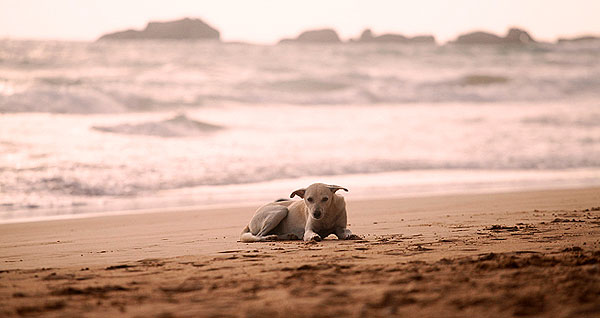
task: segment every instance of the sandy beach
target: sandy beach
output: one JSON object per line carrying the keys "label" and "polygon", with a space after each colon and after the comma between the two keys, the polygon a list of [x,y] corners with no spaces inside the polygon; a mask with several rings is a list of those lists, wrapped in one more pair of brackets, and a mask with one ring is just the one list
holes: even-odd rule
{"label": "sandy beach", "polygon": [[[179,2],[85,1],[0,1],[0,318],[47,317],[223,318],[332,317],[600,317],[600,23],[600,1],[545,2],[542,15],[538,5],[519,2],[447,1],[283,1],[255,2],[191,1]],[[275,200],[305,195],[312,212],[305,220],[301,202],[295,202],[287,220],[266,234],[298,237],[329,234],[329,224],[347,241],[332,235],[311,243],[301,240],[252,243],[251,233],[240,234],[260,222],[278,222],[287,210],[269,206],[248,226],[257,208]],[[330,190],[345,197],[347,220],[338,198],[330,196]],[[354,235],[339,230],[345,223]]]}
{"label": "sandy beach", "polygon": [[332,237],[317,243],[291,242],[239,243],[239,233],[249,220],[256,206],[215,209],[192,208],[87,218],[0,225],[0,316],[91,317],[385,317],[393,316],[473,317],[600,317],[600,188],[578,189],[367,200],[356,201],[347,195],[350,229],[364,239],[340,242]]}

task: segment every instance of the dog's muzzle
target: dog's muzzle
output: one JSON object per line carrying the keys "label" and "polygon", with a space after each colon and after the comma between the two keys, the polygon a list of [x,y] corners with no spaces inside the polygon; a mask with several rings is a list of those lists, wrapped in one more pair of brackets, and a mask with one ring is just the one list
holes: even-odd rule
{"label": "dog's muzzle", "polygon": [[315,219],[320,219],[322,216],[322,212],[318,210],[317,210],[312,213],[312,214]]}

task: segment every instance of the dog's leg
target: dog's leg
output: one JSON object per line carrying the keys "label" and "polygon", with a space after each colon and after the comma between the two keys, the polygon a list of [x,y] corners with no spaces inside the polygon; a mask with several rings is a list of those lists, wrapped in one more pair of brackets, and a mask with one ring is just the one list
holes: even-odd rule
{"label": "dog's leg", "polygon": [[345,228],[338,227],[335,231],[335,235],[339,238],[337,239],[349,240],[360,239],[362,238],[352,233],[349,229]]}
{"label": "dog's leg", "polygon": [[288,212],[287,207],[278,205],[266,205],[258,210],[255,214],[247,227],[242,233],[240,239],[243,242],[255,242],[275,240],[279,237],[275,234],[269,235],[270,232],[277,227],[282,220],[287,216]]}
{"label": "dog's leg", "polygon": [[311,229],[306,229],[304,235],[303,240],[306,241],[320,241],[322,240],[321,236],[316,233]]}
{"label": "dog's leg", "polygon": [[276,240],[277,239],[276,235],[269,235],[265,237],[256,236],[250,231],[249,226],[246,226],[244,230],[242,232],[240,237],[240,241],[243,242],[259,242]]}

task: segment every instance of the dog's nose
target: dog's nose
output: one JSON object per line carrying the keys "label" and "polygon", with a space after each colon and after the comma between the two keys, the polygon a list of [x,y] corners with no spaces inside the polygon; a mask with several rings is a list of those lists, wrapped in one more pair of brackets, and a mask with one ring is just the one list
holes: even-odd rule
{"label": "dog's nose", "polygon": [[321,211],[317,210],[313,212],[313,215],[315,219],[319,219],[320,218],[322,214]]}

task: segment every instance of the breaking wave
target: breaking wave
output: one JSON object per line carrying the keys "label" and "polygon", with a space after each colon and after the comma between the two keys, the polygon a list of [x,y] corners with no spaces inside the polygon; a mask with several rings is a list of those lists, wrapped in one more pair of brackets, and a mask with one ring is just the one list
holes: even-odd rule
{"label": "breaking wave", "polygon": [[88,114],[99,113],[117,113],[126,111],[126,108],[120,103],[111,97],[92,89],[72,88],[51,88],[42,87],[38,88],[31,88],[24,91],[7,96],[0,95],[0,112],[37,112],[60,113]]}
{"label": "breaking wave", "polygon": [[221,126],[210,124],[189,119],[183,113],[173,118],[157,122],[148,122],[137,124],[123,124],[112,126],[95,126],[91,128],[93,129],[104,132],[134,135],[144,135],[162,137],[182,137],[204,135],[204,134],[223,129]]}

